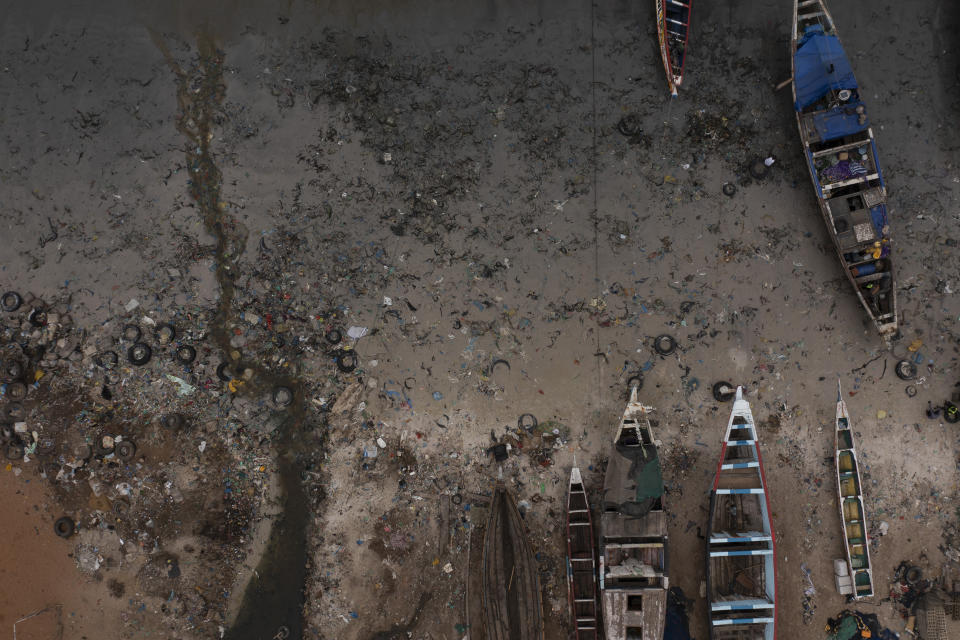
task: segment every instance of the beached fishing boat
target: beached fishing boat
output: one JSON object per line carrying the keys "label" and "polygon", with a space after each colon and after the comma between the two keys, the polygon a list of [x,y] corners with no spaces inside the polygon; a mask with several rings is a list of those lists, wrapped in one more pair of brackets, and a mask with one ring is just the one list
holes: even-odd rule
{"label": "beached fishing boat", "polygon": [[664,490],[658,448],[649,418],[652,408],[637,401],[637,388],[633,387],[629,402],[619,423],[605,476],[600,532],[600,576],[602,612],[607,640],[663,640],[668,584],[667,530],[663,501]]}
{"label": "beached fishing boat", "polygon": [[869,118],[855,76],[842,46],[831,15],[822,0],[795,0],[791,55],[794,105],[806,161],[815,189],[820,209],[846,275],[879,333],[887,339],[897,333],[898,326],[896,296],[886,189]]}
{"label": "beached fishing boat", "polygon": [[685,59],[687,48],[691,12],[693,0],[656,0],[656,11],[658,35],[662,59],[670,91],[673,96],[677,96],[677,89],[682,84]]}
{"label": "beached fishing boat", "polygon": [[567,560],[568,592],[574,624],[574,640],[596,640],[599,636],[599,627],[596,562],[592,518],[587,495],[579,467],[574,466],[571,470],[568,492],[567,517],[567,539],[568,551]]}
{"label": "beached fishing boat", "polygon": [[482,569],[482,599],[487,640],[543,640],[543,627],[540,587],[536,564],[526,533],[524,524],[511,493],[507,491],[502,482],[498,482],[494,489],[483,544]]}
{"label": "beached fishing boat", "polygon": [[836,414],[836,452],[835,456],[840,510],[846,556],[853,584],[853,597],[859,599],[873,596],[872,572],[868,541],[866,518],[863,501],[858,458],[853,439],[853,434],[846,405],[842,397],[839,380]]}
{"label": "beached fishing boat", "polygon": [[775,626],[776,590],[775,543],[770,514],[769,500],[755,426],[749,403],[743,399],[742,388],[738,387],[722,447],[720,460],[710,498],[710,512],[707,539],[707,594],[709,609],[711,640],[774,640],[776,636]]}

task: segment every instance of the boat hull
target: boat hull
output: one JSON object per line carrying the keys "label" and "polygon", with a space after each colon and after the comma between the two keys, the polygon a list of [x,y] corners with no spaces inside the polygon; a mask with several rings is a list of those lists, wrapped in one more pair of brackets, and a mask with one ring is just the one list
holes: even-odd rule
{"label": "boat hull", "polygon": [[859,460],[854,444],[854,438],[848,411],[838,384],[838,398],[836,416],[835,443],[835,465],[838,493],[838,501],[846,560],[851,580],[851,594],[856,600],[874,597],[874,593],[871,560],[869,550],[868,528],[859,471]]}
{"label": "boat hull", "polygon": [[812,181],[820,212],[846,277],[878,333],[886,339],[894,338],[898,329],[898,315],[893,263],[893,245],[888,217],[887,195],[872,128],[853,73],[828,9],[822,0],[801,3],[795,0],[791,46],[791,60],[794,107],[806,165]]}
{"label": "boat hull", "polygon": [[543,640],[543,625],[540,588],[536,563],[531,550],[523,521],[518,511],[513,496],[499,483],[492,497],[489,516],[484,537],[482,568],[482,593],[486,636],[488,640]]}
{"label": "boat hull", "polygon": [[571,476],[568,491],[567,522],[567,560],[568,594],[574,630],[574,639],[579,640],[597,640],[599,629],[597,568],[592,519],[589,502],[579,469],[575,466],[571,471]]}
{"label": "boat hull", "polygon": [[663,483],[656,441],[647,415],[651,409],[637,401],[637,392],[635,387],[620,423],[606,470],[600,526],[600,585],[605,636],[607,640],[625,640],[630,637],[645,640],[663,640],[669,579],[666,516],[663,507]]}
{"label": "boat hull", "polygon": [[742,397],[742,389],[738,389],[710,497],[710,515],[706,543],[707,597],[711,640],[776,640],[776,548],[767,488],[755,425],[749,405]]}
{"label": "boat hull", "polygon": [[661,56],[669,89],[672,95],[676,96],[683,81],[683,73],[689,37],[692,0],[655,0],[655,4],[658,35]]}

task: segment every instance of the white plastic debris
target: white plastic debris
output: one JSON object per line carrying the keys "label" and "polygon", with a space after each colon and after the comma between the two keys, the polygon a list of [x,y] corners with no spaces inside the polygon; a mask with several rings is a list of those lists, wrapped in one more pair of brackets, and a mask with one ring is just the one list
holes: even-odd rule
{"label": "white plastic debris", "polygon": [[251,325],[255,325],[259,323],[260,318],[257,314],[250,312],[243,312],[243,319]]}
{"label": "white plastic debris", "polygon": [[364,327],[355,326],[351,326],[347,332],[347,336],[353,339],[358,339],[364,337],[368,332],[368,328]]}
{"label": "white plastic debris", "polygon": [[130,312],[137,308],[140,304],[138,300],[132,298],[125,306],[125,311]]}
{"label": "white plastic debris", "polygon": [[207,445],[207,441],[203,440],[198,447],[200,453],[204,452]]}
{"label": "white plastic debris", "polygon": [[765,166],[770,167],[775,163],[775,159],[771,156],[766,158],[765,158],[764,162]]}
{"label": "white plastic debris", "polygon": [[178,396],[184,396],[193,394],[196,390],[195,386],[191,385],[186,381],[176,376],[169,374],[165,374],[165,377],[172,382],[178,385]]}
{"label": "white plastic debris", "polygon": [[386,448],[386,444],[385,440],[381,437],[377,437],[377,444],[380,448],[384,449]]}
{"label": "white plastic debris", "polygon": [[387,296],[383,296],[383,305],[386,306],[392,306],[393,302],[391,298]]}

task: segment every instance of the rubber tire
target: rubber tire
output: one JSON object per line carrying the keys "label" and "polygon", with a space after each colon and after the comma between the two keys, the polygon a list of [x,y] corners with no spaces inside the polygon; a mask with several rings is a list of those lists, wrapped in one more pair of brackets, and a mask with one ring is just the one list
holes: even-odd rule
{"label": "rubber tire", "polygon": [[[665,334],[661,334],[655,338],[653,345],[655,352],[662,356],[666,356],[671,354],[676,350],[677,344],[676,340],[672,336]],[[663,342],[667,343],[666,347],[661,346]]]}
{"label": "rubber tire", "polygon": [[164,346],[172,343],[177,336],[176,329],[171,323],[163,323],[158,325],[154,333],[154,338],[159,345]]}
{"label": "rubber tire", "polygon": [[181,345],[176,349],[175,356],[176,360],[183,365],[187,365],[191,364],[195,361],[197,353],[195,348],[189,345]]}
{"label": "rubber tire", "polygon": [[142,336],[142,330],[137,324],[126,324],[122,330],[122,336],[124,340],[133,343],[139,342]]}
{"label": "rubber tire", "polygon": [[914,585],[922,579],[922,570],[916,566],[912,566],[905,571],[903,576],[903,580],[909,585]]}
{"label": "rubber tire", "polygon": [[340,371],[345,373],[349,373],[355,370],[358,364],[358,359],[353,351],[346,351],[339,354],[336,359],[337,366]]}
{"label": "rubber tire", "polygon": [[905,389],[906,395],[911,398],[915,397],[918,393],[917,388],[913,385],[908,385]]}
{"label": "rubber tire", "polygon": [[94,362],[103,369],[109,370],[117,366],[119,359],[115,351],[105,351],[97,355]]}
{"label": "rubber tire", "polygon": [[116,444],[112,447],[105,447],[102,445],[104,434],[98,434],[94,440],[94,444],[92,445],[93,455],[97,457],[105,457],[115,452]]}
{"label": "rubber tire", "polygon": [[17,292],[9,291],[4,293],[0,299],[0,307],[6,312],[11,313],[18,310],[21,306],[23,302],[22,297]]}
{"label": "rubber tire", "polygon": [[915,364],[907,360],[900,360],[895,366],[895,375],[902,380],[906,381],[913,380],[917,374],[917,368]]}
{"label": "rubber tire", "polygon": [[[152,357],[152,349],[147,343],[139,342],[133,345],[128,349],[127,356],[130,363],[136,366],[142,366],[148,363]],[[139,350],[140,355],[136,355]]]}
{"label": "rubber tire", "polygon": [[53,526],[54,531],[57,536],[67,539],[73,535],[75,531],[75,523],[70,517],[65,516],[56,520]]}
{"label": "rubber tire", "polygon": [[736,194],[737,190],[736,186],[732,183],[727,182],[722,185],[722,193],[728,197],[732,197]]}
{"label": "rubber tire", "polygon": [[22,460],[24,453],[24,448],[21,444],[11,443],[7,445],[5,451],[5,455],[6,459],[13,461],[14,460]]}
{"label": "rubber tire", "polygon": [[217,367],[216,374],[219,379],[224,382],[230,382],[234,377],[231,371],[227,371],[230,367],[230,362],[223,362]]}
{"label": "rubber tire", "polygon": [[21,362],[17,360],[13,360],[8,364],[7,364],[4,372],[6,377],[11,380],[15,380],[21,378],[25,372],[25,368]]}
{"label": "rubber tire", "polygon": [[639,117],[635,114],[631,113],[623,116],[617,123],[617,129],[620,134],[628,138],[632,138],[643,134]]}
{"label": "rubber tire", "polygon": [[7,384],[6,395],[15,402],[21,400],[27,396],[27,386],[22,382],[16,381]]}
{"label": "rubber tire", "polygon": [[632,376],[628,379],[626,384],[628,392],[631,392],[633,387],[636,386],[637,390],[642,389],[644,381],[643,376],[638,374]]}
{"label": "rubber tire", "polygon": [[[960,421],[960,410],[958,410],[957,406],[951,402],[946,402],[944,405],[944,419],[947,423],[954,424]],[[952,413],[950,411],[951,407],[956,410]]]}
{"label": "rubber tire", "polygon": [[32,308],[28,315],[28,322],[37,328],[43,327],[46,323],[46,312],[41,308]]}
{"label": "rubber tire", "polygon": [[[712,390],[712,394],[715,400],[719,402],[730,402],[735,396],[735,387],[730,383],[725,381],[721,381],[714,384]],[[724,387],[732,389],[734,391],[724,395],[720,390]]]}
{"label": "rubber tire", "polygon": [[120,460],[129,461],[136,455],[136,445],[131,441],[123,440],[115,444],[114,451],[115,456]]}
{"label": "rubber tire", "polygon": [[5,411],[6,417],[16,421],[22,420],[25,416],[25,411],[22,404],[18,402],[11,402],[5,406]]}
{"label": "rubber tire", "polygon": [[55,453],[57,449],[57,442],[51,438],[42,438],[37,442],[36,452],[38,456],[47,456]]}
{"label": "rubber tire", "polygon": [[342,340],[342,333],[336,329],[332,329],[325,334],[325,338],[327,342],[333,345],[339,344]]}
{"label": "rubber tire", "polygon": [[[532,414],[526,413],[520,415],[518,419],[518,429],[526,430],[528,433],[533,431],[538,425],[538,419]],[[532,424],[526,425],[524,422],[524,418],[528,417],[532,419]]]}
{"label": "rubber tire", "polygon": [[111,509],[115,515],[119,518],[125,518],[129,513],[131,508],[130,504],[126,500],[122,500],[118,499],[111,504]]}
{"label": "rubber tire", "polygon": [[762,159],[758,158],[751,162],[749,169],[749,174],[755,179],[759,181],[767,177],[769,173],[769,169]]}
{"label": "rubber tire", "polygon": [[293,403],[295,396],[293,389],[286,386],[278,386],[273,390],[272,399],[274,405],[279,408],[285,408],[289,406]]}

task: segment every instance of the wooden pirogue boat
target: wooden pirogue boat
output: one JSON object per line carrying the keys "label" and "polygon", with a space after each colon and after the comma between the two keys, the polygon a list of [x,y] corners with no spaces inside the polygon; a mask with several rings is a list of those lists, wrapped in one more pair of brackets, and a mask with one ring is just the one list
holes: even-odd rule
{"label": "wooden pirogue boat", "polygon": [[667,594],[669,586],[668,571],[667,529],[663,503],[664,490],[658,448],[649,418],[650,408],[637,401],[637,388],[633,387],[629,402],[619,423],[605,476],[600,532],[600,575],[602,612],[607,640],[663,640]]}
{"label": "wooden pirogue boat", "polygon": [[518,511],[514,498],[501,481],[494,488],[484,539],[482,563],[482,599],[487,640],[543,640],[543,625],[540,587],[537,568],[526,533],[524,523]]}
{"label": "wooden pirogue boat", "polygon": [[775,544],[766,485],[753,417],[748,402],[743,399],[742,388],[738,387],[721,452],[721,456],[710,498],[710,515],[707,538],[707,594],[709,610],[711,640],[774,640],[776,636],[776,585]]}
{"label": "wooden pirogue boat", "polygon": [[575,631],[574,640],[596,640],[599,636],[599,621],[597,599],[597,591],[596,562],[592,518],[588,499],[579,467],[575,466],[571,469],[568,493],[567,514],[567,537],[568,553],[567,558],[568,590]]}
{"label": "wooden pirogue boat", "polygon": [[673,96],[677,96],[677,89],[682,84],[684,67],[690,28],[690,19],[693,0],[655,0],[658,35],[662,59],[670,91]]}
{"label": "wooden pirogue boat", "polygon": [[856,79],[842,46],[832,18],[822,0],[795,0],[791,53],[794,106],[805,157],[821,212],[846,275],[877,331],[885,338],[895,336],[898,326],[896,295],[886,189],[879,163],[874,136]]}
{"label": "wooden pirogue boat", "polygon": [[847,562],[853,582],[853,597],[857,599],[873,597],[872,573],[865,511],[863,501],[858,459],[848,412],[838,380],[838,395],[836,413],[836,451],[835,455],[840,511]]}

